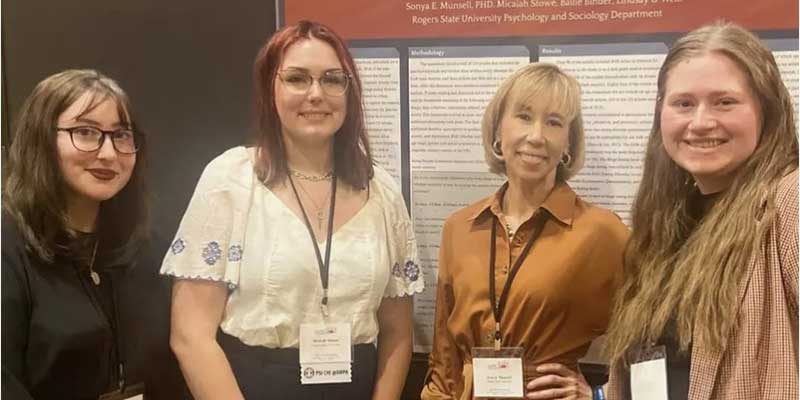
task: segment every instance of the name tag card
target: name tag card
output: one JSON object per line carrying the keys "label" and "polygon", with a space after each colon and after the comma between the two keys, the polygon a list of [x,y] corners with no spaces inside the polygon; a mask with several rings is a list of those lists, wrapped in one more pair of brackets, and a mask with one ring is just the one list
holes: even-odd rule
{"label": "name tag card", "polygon": [[300,331],[300,346],[299,350],[301,383],[306,384],[339,383],[352,382],[352,359],[351,326],[346,323],[335,323],[333,324],[301,324]]}
{"label": "name tag card", "polygon": [[118,390],[113,392],[102,394],[99,398],[99,400],[143,400],[144,398],[143,394],[144,394],[145,387],[143,383],[137,383],[135,384],[127,385],[124,390]]}
{"label": "name tag card", "polygon": [[522,398],[524,394],[524,381],[522,355],[524,350],[520,347],[503,347],[498,350],[488,347],[472,348],[473,360],[473,394],[475,398]]}
{"label": "name tag card", "polygon": [[667,378],[666,351],[665,346],[657,346],[645,350],[640,353],[635,362],[631,364],[630,375],[630,383],[632,400],[669,400]]}

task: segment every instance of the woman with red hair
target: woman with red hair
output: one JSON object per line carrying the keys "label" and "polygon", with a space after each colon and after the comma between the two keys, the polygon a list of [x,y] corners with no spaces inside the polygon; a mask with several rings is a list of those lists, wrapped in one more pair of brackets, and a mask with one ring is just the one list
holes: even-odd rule
{"label": "woman with red hair", "polygon": [[342,39],[324,25],[303,20],[276,33],[256,56],[254,75],[259,128],[254,147],[238,147],[225,152],[207,165],[162,266],[162,273],[174,276],[171,344],[195,399],[317,399],[399,398],[412,352],[412,296],[424,287],[417,260],[416,244],[403,197],[388,173],[373,164],[364,123],[360,80],[353,60]]}

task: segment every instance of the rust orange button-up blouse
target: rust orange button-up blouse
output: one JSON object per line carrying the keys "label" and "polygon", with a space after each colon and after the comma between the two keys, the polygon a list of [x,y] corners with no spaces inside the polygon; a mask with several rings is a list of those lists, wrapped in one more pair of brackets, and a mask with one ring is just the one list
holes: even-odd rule
{"label": "rust orange button-up blouse", "polygon": [[[608,323],[614,292],[621,281],[623,248],[628,237],[628,229],[614,213],[582,201],[566,183],[558,183],[533,216],[522,224],[511,239],[503,225],[497,228],[495,270],[497,295],[499,300],[510,269],[532,233],[537,214],[546,212],[546,222],[514,280],[501,319],[502,345],[506,347],[520,346],[524,348],[524,371],[526,383],[536,376],[535,366],[547,362],[559,362],[577,370],[577,360],[585,355],[592,340],[604,333]],[[495,322],[489,298],[489,264],[491,224],[498,223],[505,185],[496,194],[452,214],[444,224],[440,248],[434,340],[422,399],[472,399],[472,347],[492,347]]]}

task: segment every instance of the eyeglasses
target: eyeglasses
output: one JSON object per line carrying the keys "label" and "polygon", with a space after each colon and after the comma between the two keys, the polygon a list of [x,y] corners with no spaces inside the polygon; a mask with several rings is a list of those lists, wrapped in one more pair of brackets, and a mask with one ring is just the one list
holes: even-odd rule
{"label": "eyeglasses", "polygon": [[278,76],[283,83],[288,89],[296,94],[306,94],[310,89],[315,79],[319,82],[320,87],[325,94],[331,96],[341,96],[347,91],[350,79],[350,75],[343,71],[339,70],[327,71],[317,78],[302,70],[292,69],[288,69],[277,72]]}
{"label": "eyeglasses", "polygon": [[136,153],[139,149],[136,140],[136,134],[133,130],[125,129],[121,129],[110,131],[103,130],[92,126],[79,126],[67,128],[56,128],[60,131],[64,131],[69,133],[73,145],[77,150],[85,152],[94,152],[101,148],[104,143],[106,136],[110,137],[114,149],[121,154],[131,154]]}

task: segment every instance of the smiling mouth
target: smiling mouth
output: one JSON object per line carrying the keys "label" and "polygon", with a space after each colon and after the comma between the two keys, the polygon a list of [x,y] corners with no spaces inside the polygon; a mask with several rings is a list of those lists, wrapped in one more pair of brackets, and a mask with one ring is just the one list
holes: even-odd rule
{"label": "smiling mouth", "polygon": [[97,179],[106,181],[114,179],[118,175],[115,171],[107,169],[88,169],[87,171],[91,174]]}
{"label": "smiling mouth", "polygon": [[532,162],[540,162],[545,160],[547,158],[544,156],[527,153],[517,153],[519,157],[525,161]]}
{"label": "smiling mouth", "polygon": [[714,148],[723,145],[728,141],[721,139],[710,138],[708,139],[700,139],[684,140],[684,143],[691,147],[705,149],[710,148]]}
{"label": "smiling mouth", "polygon": [[304,112],[299,115],[307,119],[314,120],[318,120],[323,119],[331,115],[330,113],[326,112]]}

